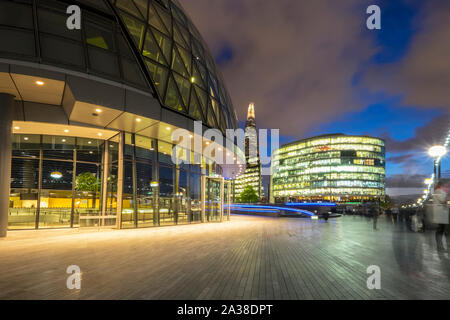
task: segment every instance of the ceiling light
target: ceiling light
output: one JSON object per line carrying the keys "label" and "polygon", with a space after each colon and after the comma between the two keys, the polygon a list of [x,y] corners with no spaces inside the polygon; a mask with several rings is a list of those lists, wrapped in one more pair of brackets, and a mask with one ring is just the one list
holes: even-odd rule
{"label": "ceiling light", "polygon": [[140,118],[136,118],[136,122],[141,122],[142,120]]}
{"label": "ceiling light", "polygon": [[61,176],[63,176],[61,172],[54,171],[56,172],[52,172],[50,175],[51,177],[55,179],[59,179],[63,177]]}
{"label": "ceiling light", "polygon": [[167,130],[171,130],[171,128],[170,127],[166,127]]}
{"label": "ceiling light", "polygon": [[21,128],[17,126],[14,127],[15,130],[19,130]]}
{"label": "ceiling light", "polygon": [[67,133],[70,131],[67,129],[65,129],[64,132]]}
{"label": "ceiling light", "polygon": [[98,133],[98,136],[102,136],[102,133]]}
{"label": "ceiling light", "polygon": [[34,83],[39,86],[43,86],[45,83],[43,81],[39,80],[38,80]]}
{"label": "ceiling light", "polygon": [[102,110],[98,108],[94,110],[98,113],[101,113],[102,111]]}
{"label": "ceiling light", "polygon": [[27,141],[30,139],[28,137],[24,137],[24,140]]}
{"label": "ceiling light", "polygon": [[62,139],[62,142],[66,142],[66,139]]}
{"label": "ceiling light", "polygon": [[93,142],[89,141],[88,140],[88,144],[91,144]]}

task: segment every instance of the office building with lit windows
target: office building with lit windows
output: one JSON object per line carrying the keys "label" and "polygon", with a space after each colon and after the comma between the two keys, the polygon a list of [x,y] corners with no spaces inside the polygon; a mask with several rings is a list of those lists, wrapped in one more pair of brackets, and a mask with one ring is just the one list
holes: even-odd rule
{"label": "office building with lit windows", "polygon": [[340,134],[333,134],[315,137],[286,144],[273,153],[271,167],[271,200],[276,202],[318,200],[341,202],[359,202],[363,200],[377,200],[383,198],[385,194],[385,145],[382,139],[366,136],[355,136]]}
{"label": "office building with lit windows", "polygon": [[245,171],[235,179],[234,191],[235,193],[235,199],[239,199],[239,196],[246,186],[250,185],[253,188],[260,199],[265,196],[262,184],[261,169],[261,164],[259,154],[259,149],[258,136],[256,127],[254,103],[250,103],[249,107],[245,129]]}
{"label": "office building with lit windows", "polygon": [[[171,132],[180,128],[188,131],[193,139],[202,139],[199,145],[211,143],[203,138],[203,132],[210,128],[218,129],[224,136],[226,129],[237,127],[237,118],[223,80],[207,47],[199,32],[177,0],[39,0],[19,1],[1,0],[0,5],[0,142],[0,236],[6,236],[6,230],[71,227],[97,227],[132,228],[225,220],[227,216],[222,204],[230,199],[232,184],[224,180],[221,166],[205,156],[202,150],[183,155],[200,161],[178,164],[172,161],[174,143]],[[68,30],[66,8],[77,4],[81,10],[81,29]],[[243,152],[232,143],[235,157],[243,160]],[[201,135],[194,133],[194,121],[201,121]]]}

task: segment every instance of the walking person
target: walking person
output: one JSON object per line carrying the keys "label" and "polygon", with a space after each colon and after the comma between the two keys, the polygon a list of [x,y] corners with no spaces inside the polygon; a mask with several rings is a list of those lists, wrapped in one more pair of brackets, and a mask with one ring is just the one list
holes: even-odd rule
{"label": "walking person", "polygon": [[372,206],[370,210],[371,210],[371,212],[373,220],[373,229],[375,230],[379,230],[377,229],[377,225],[379,214],[379,208],[376,206]]}
{"label": "walking person", "polygon": [[327,210],[323,215],[325,221],[327,222],[329,217],[329,213]]}
{"label": "walking person", "polygon": [[[445,234],[447,239],[447,247],[449,246],[450,242],[448,236],[447,228],[449,223],[449,209],[447,205],[448,186],[444,185],[441,179],[436,185],[433,195],[433,218],[438,224],[438,228],[435,235],[437,246],[438,251],[444,251],[443,240]],[[446,248],[449,250],[450,248]]]}

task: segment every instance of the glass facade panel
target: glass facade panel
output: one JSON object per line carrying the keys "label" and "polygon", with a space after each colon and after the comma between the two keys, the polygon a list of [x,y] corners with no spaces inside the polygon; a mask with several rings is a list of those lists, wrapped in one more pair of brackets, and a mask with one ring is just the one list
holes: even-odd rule
{"label": "glass facade panel", "polygon": [[22,55],[27,56],[35,56],[35,45],[34,34],[31,32],[19,30],[2,29],[0,26],[0,39],[3,39],[0,42],[0,53],[2,52]]}
{"label": "glass facade panel", "polygon": [[[108,172],[106,186],[106,199],[105,216],[116,216],[117,202],[118,168],[118,143],[110,140],[109,141],[104,142],[108,144],[108,157],[109,155],[108,164]],[[102,224],[106,226],[115,224],[115,218],[106,218]]]}
{"label": "glass facade panel", "polygon": [[85,163],[79,162],[76,166],[75,194],[74,203],[74,213],[73,226],[79,226],[79,216],[97,216],[101,214],[101,182],[102,178],[101,173],[101,163]]}
{"label": "glass facade panel", "polygon": [[159,171],[159,219],[160,225],[172,225],[176,223],[175,214],[174,192],[175,176],[174,167],[167,167],[160,164]]}
{"label": "glass facade panel", "polygon": [[211,222],[220,221],[221,209],[220,187],[221,183],[219,181],[211,179],[206,179],[206,196],[205,211],[206,221]]}
{"label": "glass facade panel", "polygon": [[199,174],[193,173],[191,170],[189,182],[190,182],[190,199],[191,203],[190,208],[190,219],[191,223],[197,223],[201,222],[201,213],[202,209],[201,202],[201,175]]}
{"label": "glass facade panel", "polygon": [[42,169],[42,184],[40,198],[39,228],[58,227],[69,227],[71,222],[72,200],[72,187],[74,170],[72,161],[43,160]]}
{"label": "glass facade panel", "polygon": [[121,16],[135,42],[135,44],[138,48],[140,52],[141,51],[144,40],[145,31],[145,27],[143,23],[140,22],[136,19],[130,16],[125,14],[121,14]]}
{"label": "glass facade panel", "polygon": [[[119,158],[119,140],[117,136],[107,141],[86,138],[40,135],[13,135],[13,151],[9,219],[9,229],[116,226],[118,188],[118,175],[121,158],[123,163],[122,217],[122,228],[128,228],[195,223],[202,221],[201,188],[201,174],[221,174],[221,168],[200,155],[196,158],[204,164],[181,164],[176,166],[172,162],[172,144],[133,134],[124,133],[124,156]],[[208,186],[208,208],[207,221],[220,221],[220,181],[216,185],[213,180]],[[188,154],[195,161],[194,153],[178,148],[178,156],[187,161]]]}
{"label": "glass facade panel", "polygon": [[145,60],[147,67],[148,70],[152,76],[154,80],[155,85],[161,97],[165,96],[165,90],[167,81],[168,73],[168,69],[162,67],[154,63],[149,60]]}
{"label": "glass facade panel", "polygon": [[158,45],[153,37],[149,29],[147,33],[144,44],[143,52],[142,54],[146,57],[158,62],[162,64],[167,64],[166,61],[161,52]]}
{"label": "glass facade panel", "polygon": [[95,48],[96,47],[89,47],[89,60],[92,71],[93,70],[100,73],[113,76],[115,77],[119,77],[119,71],[118,58],[116,55],[104,50]]}
{"label": "glass facade panel", "polygon": [[156,153],[155,148],[156,144],[154,140],[144,137],[136,135],[135,137],[136,171],[136,192],[138,216],[138,227],[153,226],[158,224],[156,212],[156,202],[158,190],[154,182],[154,167],[153,165],[156,161]]}
{"label": "glass facade panel", "polygon": [[189,101],[190,89],[191,86],[189,81],[186,79],[176,74],[174,74],[175,82],[176,80],[177,85],[182,97],[184,105],[188,105]]}
{"label": "glass facade panel", "polygon": [[183,101],[182,103],[181,98],[178,92],[178,89],[173,78],[174,77],[169,77],[169,82],[167,90],[166,101],[167,106],[168,106],[178,111],[182,111],[184,110],[183,105]]}
{"label": "glass facade panel", "polygon": [[108,26],[107,28],[102,28],[91,23],[86,23],[86,42],[90,45],[98,47],[107,50],[114,51],[115,49],[112,30],[112,26]]}
{"label": "glass facade panel", "polygon": [[43,136],[42,140],[43,146],[43,155],[44,159],[56,159],[69,160],[73,160],[75,145],[75,137],[47,136]]}
{"label": "glass facade panel", "polygon": [[103,145],[104,147],[103,141],[94,139],[81,138],[77,138],[77,161],[80,161],[94,163],[101,163],[102,159],[103,149]]}
{"label": "glass facade panel", "polygon": [[80,67],[84,66],[84,56],[83,47],[79,44],[75,42],[69,41],[64,40],[59,38],[41,35],[40,42],[41,40],[41,49],[42,57],[50,61],[51,62],[76,66]]}
{"label": "glass facade panel", "polygon": [[66,26],[66,23],[68,15],[62,11],[57,12],[39,8],[38,11],[39,31],[42,33],[50,34],[78,41],[81,41],[81,30],[70,30],[66,27],[60,27],[62,26]]}
{"label": "glass facade panel", "polygon": [[33,27],[32,9],[31,5],[21,3],[13,2],[8,2],[2,1],[0,4],[0,25],[12,26],[22,28],[32,29]]}
{"label": "glass facade panel", "polygon": [[126,58],[122,58],[121,60],[123,77],[126,81],[140,86],[145,87],[147,86],[145,80],[139,67],[135,62]]}
{"label": "glass facade panel", "polygon": [[[11,180],[10,199],[8,222],[10,229],[34,229],[36,224],[36,218],[38,203],[39,162],[39,159],[25,158],[19,158],[13,157],[12,159]],[[14,144],[13,148],[17,148],[17,144]]]}
{"label": "glass facade panel", "polygon": [[181,169],[176,171],[178,176],[177,179],[176,201],[177,209],[177,224],[185,224],[190,223],[190,219],[189,210],[190,202],[188,206],[189,199],[188,186],[188,172]]}
{"label": "glass facade panel", "polygon": [[136,162],[137,191],[138,223],[138,227],[149,226],[153,226],[155,221],[156,222],[158,221],[154,219],[155,211],[155,199],[156,199],[154,187],[152,187],[153,175],[153,168],[151,163]]}

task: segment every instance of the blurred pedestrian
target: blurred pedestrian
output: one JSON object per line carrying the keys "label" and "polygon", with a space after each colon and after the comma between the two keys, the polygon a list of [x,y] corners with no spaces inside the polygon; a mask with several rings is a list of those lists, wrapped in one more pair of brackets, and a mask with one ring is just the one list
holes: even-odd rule
{"label": "blurred pedestrian", "polygon": [[378,206],[375,206],[375,205],[371,207],[370,210],[373,220],[373,229],[376,230],[377,230],[377,223],[379,215],[379,210]]}
{"label": "blurred pedestrian", "polygon": [[443,238],[446,234],[447,246],[448,251],[450,242],[448,236],[447,228],[449,223],[449,209],[447,205],[448,189],[449,185],[444,185],[441,179],[436,185],[433,195],[433,219],[438,222],[438,228],[435,235],[436,239],[437,247],[438,251],[444,251]]}

